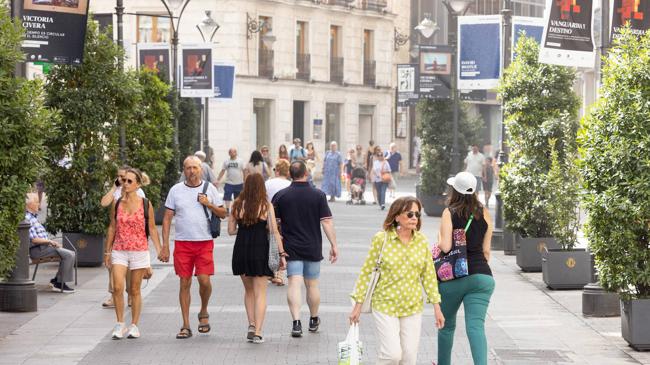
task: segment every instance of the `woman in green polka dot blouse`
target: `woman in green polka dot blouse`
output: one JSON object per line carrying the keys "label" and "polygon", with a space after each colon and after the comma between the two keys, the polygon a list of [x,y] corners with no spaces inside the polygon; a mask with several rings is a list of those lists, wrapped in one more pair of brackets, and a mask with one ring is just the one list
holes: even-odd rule
{"label": "woman in green polka dot blouse", "polygon": [[359,321],[362,305],[376,261],[384,244],[381,266],[381,276],[372,297],[372,306],[379,342],[378,364],[412,365],[416,364],[420,336],[423,307],[422,286],[427,295],[428,302],[434,304],[434,308],[437,328],[444,327],[444,317],[440,308],[441,297],[438,291],[438,283],[427,239],[419,230],[421,226],[421,203],[413,197],[402,197],[393,202],[383,225],[384,230],[378,233],[373,237],[370,250],[356,282],[355,289],[351,296],[355,304],[349,318],[352,324]]}

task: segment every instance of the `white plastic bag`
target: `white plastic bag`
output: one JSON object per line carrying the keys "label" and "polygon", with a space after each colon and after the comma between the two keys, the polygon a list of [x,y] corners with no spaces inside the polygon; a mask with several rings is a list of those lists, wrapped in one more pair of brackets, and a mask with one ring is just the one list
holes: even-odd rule
{"label": "white plastic bag", "polygon": [[344,341],[338,343],[338,365],[361,365],[362,351],[363,353],[362,343],[359,339],[359,329],[358,324],[351,325],[346,338]]}

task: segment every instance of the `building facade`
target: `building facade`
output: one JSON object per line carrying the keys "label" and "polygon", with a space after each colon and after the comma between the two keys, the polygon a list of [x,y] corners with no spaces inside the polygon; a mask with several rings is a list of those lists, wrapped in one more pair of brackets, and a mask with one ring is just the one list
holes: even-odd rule
{"label": "building facade", "polygon": [[[399,57],[394,47],[394,29],[399,24],[408,25],[409,2],[394,0],[190,0],[182,17],[179,29],[180,44],[201,43],[201,36],[196,26],[209,10],[221,27],[214,38],[213,60],[235,64],[236,77],[232,101],[209,100],[208,136],[218,164],[226,158],[229,147],[237,147],[242,158],[247,158],[252,150],[267,145],[276,157],[280,145],[290,146],[294,137],[312,141],[321,157],[331,141],[337,141],[342,151],[359,144],[366,147],[371,139],[385,149],[395,136],[395,82],[394,65]],[[136,67],[136,43],[170,42],[171,27],[162,3],[154,0],[130,0],[126,5],[124,20],[124,44],[130,63]],[[99,18],[114,12],[114,1],[91,2],[92,10]]]}

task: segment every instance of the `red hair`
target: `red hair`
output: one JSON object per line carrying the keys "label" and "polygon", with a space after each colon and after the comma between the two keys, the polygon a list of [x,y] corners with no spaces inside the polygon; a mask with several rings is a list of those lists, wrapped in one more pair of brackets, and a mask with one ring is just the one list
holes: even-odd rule
{"label": "red hair", "polygon": [[232,209],[232,213],[236,219],[245,225],[252,225],[258,222],[259,218],[268,212],[268,205],[267,194],[263,177],[258,173],[254,173],[249,175],[248,175],[244,183],[243,191],[241,193],[233,203]]}

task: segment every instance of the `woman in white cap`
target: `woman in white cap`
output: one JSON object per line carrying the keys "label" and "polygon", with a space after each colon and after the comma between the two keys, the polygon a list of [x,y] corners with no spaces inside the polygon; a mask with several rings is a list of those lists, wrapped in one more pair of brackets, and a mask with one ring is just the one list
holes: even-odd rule
{"label": "woman in white cap", "polygon": [[468,172],[461,172],[446,181],[451,186],[448,196],[448,208],[443,211],[438,248],[445,254],[452,249],[452,233],[456,230],[465,230],[467,249],[467,271],[468,275],[439,283],[439,290],[442,298],[441,309],[446,320],[445,325],[438,333],[438,365],[450,365],[451,355],[456,324],[456,314],[460,306],[464,304],[466,332],[469,340],[474,364],[478,365],[487,364],[487,344],[484,325],[486,313],[495,284],[489,264],[492,230],[492,222],[488,210],[478,201],[476,177]]}

